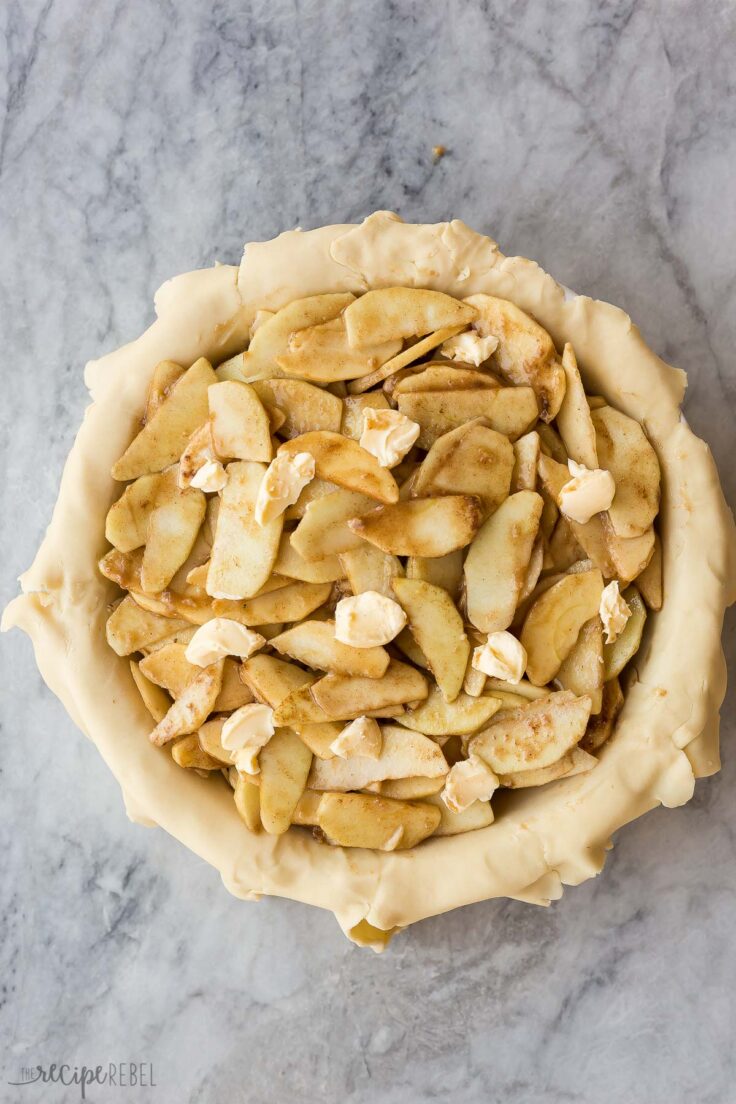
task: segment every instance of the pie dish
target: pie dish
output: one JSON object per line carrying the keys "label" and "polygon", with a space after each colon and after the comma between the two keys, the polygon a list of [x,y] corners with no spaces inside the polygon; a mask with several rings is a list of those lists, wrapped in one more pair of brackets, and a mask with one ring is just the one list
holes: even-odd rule
{"label": "pie dish", "polygon": [[[688,428],[679,410],[686,378],[648,350],[629,318],[615,307],[571,294],[530,260],[504,257],[493,242],[456,221],[432,226],[406,224],[381,211],[361,224],[282,234],[272,242],[249,244],[239,268],[225,265],[176,277],[156,293],[157,322],[134,343],[88,366],[86,377],[93,399],[67,463],[54,516],[36,560],[21,580],[24,593],[6,609],[2,627],[20,626],[32,637],[41,674],[81,729],[92,738],[121,785],[130,817],[141,823],[162,826],[218,869],[227,888],[238,897],[285,896],[330,909],[351,939],[381,950],[395,932],[424,917],[485,898],[506,896],[543,905],[561,896],[561,889],[599,873],[613,831],[658,804],[677,806],[691,798],[695,780],[718,770],[718,711],[725,689],[725,666],[719,642],[724,609],[734,598],[734,530],[709,450]],[[259,312],[274,312],[308,296],[331,295],[367,305],[366,292],[404,288],[440,292],[460,303],[491,297],[519,307],[549,334],[557,351],[573,349],[586,392],[601,399],[599,409],[614,410],[643,426],[662,473],[662,502],[657,501],[664,591],[661,608],[647,618],[642,644],[626,672],[625,698],[612,735],[597,750],[595,767],[494,799],[495,821],[465,834],[429,838],[404,850],[326,845],[301,827],[276,834],[246,830],[228,788],[181,766],[148,739],[152,725],[126,657],[109,649],[105,626],[120,592],[97,568],[106,551],[105,520],[123,485],[109,475],[135,438],[161,361],[189,367],[205,357],[214,366],[232,363],[247,346]],[[526,660],[530,686],[549,685],[559,674],[531,639]],[[402,412],[415,413],[424,451],[452,425],[438,428],[412,393]],[[548,499],[559,498],[553,439],[548,437],[539,476]],[[453,358],[451,342],[469,323],[464,320],[441,346],[438,372],[462,370],[464,351]],[[553,385],[534,391],[543,426],[558,415]],[[497,627],[471,611],[474,599],[466,565],[465,607],[470,621],[488,635]],[[248,596],[221,589],[217,600],[228,603]],[[476,516],[466,546],[490,519]],[[363,519],[358,519],[365,539],[382,541]],[[458,519],[430,527],[442,539]],[[596,565],[585,563],[580,571],[593,586]],[[394,592],[412,621],[411,598]],[[407,329],[405,347],[428,331]],[[405,320],[412,300],[405,300],[393,320]],[[140,472],[122,467],[119,479],[135,478]],[[441,545],[424,556],[440,557],[449,550]],[[427,364],[408,363],[410,378]],[[525,391],[523,380],[498,380]],[[513,371],[496,357],[500,373]],[[338,482],[342,472],[323,467]],[[165,385],[156,401],[168,399]]]}

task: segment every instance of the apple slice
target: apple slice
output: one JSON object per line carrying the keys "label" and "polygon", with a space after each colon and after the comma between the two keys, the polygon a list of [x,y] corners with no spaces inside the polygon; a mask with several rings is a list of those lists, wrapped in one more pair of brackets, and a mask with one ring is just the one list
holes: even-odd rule
{"label": "apple slice", "polygon": [[393,642],[400,651],[416,666],[424,670],[429,671],[429,665],[426,658],[421,651],[409,630],[405,627],[398,635]]}
{"label": "apple slice", "polygon": [[163,719],[171,705],[171,698],[163,689],[148,679],[140,670],[139,664],[131,659],[130,664],[131,674],[145,706],[154,720],[158,723]]}
{"label": "apple slice", "polygon": [[273,455],[269,417],[255,390],[246,383],[232,381],[216,382],[208,391],[208,400],[213,441],[216,453],[222,458],[269,462]]}
{"label": "apple slice", "polygon": [[222,684],[220,692],[213,708],[214,713],[228,713],[233,711],[253,702],[254,698],[252,693],[239,677],[239,662],[233,657],[226,657],[223,672]]}
{"label": "apple slice", "polygon": [[424,701],[398,719],[398,723],[421,732],[428,736],[443,737],[473,733],[486,724],[501,707],[501,702],[491,697],[473,698],[462,691],[452,703],[447,702],[437,686],[432,685]]}
{"label": "apple slice", "polygon": [[147,394],[144,418],[144,423],[149,422],[156,412],[169,396],[174,387],[184,374],[185,370],[181,365],[169,360],[165,360],[158,363],[154,369],[149,386]]}
{"label": "apple slice", "polygon": [[332,588],[330,583],[289,582],[289,584],[253,597],[241,603],[215,601],[212,606],[215,616],[229,617],[247,626],[258,626],[301,621],[325,602],[329,597]]}
{"label": "apple slice", "polygon": [[443,435],[434,442],[421,465],[412,487],[412,497],[422,498],[446,494],[476,495],[482,503],[485,515],[492,513],[508,495],[514,466],[514,450],[507,437],[476,421],[464,425]]}
{"label": "apple slice", "polygon": [[279,652],[311,668],[345,675],[378,679],[385,673],[389,663],[389,655],[383,647],[354,648],[336,640],[334,621],[312,621],[300,623],[271,640],[271,646]]}
{"label": "apple slice", "polygon": [[363,789],[369,785],[388,779],[407,779],[419,776],[431,779],[445,777],[448,767],[438,743],[415,731],[389,724],[382,727],[383,744],[380,755],[376,758],[364,756],[355,756],[345,759],[336,756],[329,760],[318,760],[313,762],[308,781],[309,788],[314,790],[343,792]]}
{"label": "apple slice", "polygon": [[363,431],[363,414],[366,409],[390,409],[390,405],[385,395],[380,391],[362,395],[349,395],[342,400],[343,406],[342,424],[339,428],[343,436],[359,441]]}
{"label": "apple slice", "polygon": [[600,466],[610,471],[616,483],[616,493],[607,514],[616,537],[628,539],[644,536],[650,528],[658,512],[660,491],[660,469],[656,453],[638,422],[610,406],[606,406],[592,412],[591,417],[595,429]]}
{"label": "apple slice", "polygon": [[305,560],[291,542],[291,533],[283,533],[281,540],[278,554],[274,567],[274,572],[289,579],[313,583],[333,582],[344,578],[345,574],[341,562],[335,554],[316,560]]}
{"label": "apple slice", "polygon": [[389,506],[382,506],[348,522],[349,528],[358,536],[386,552],[401,556],[440,557],[470,544],[483,519],[480,503],[476,497],[461,494],[436,498],[414,499]]}
{"label": "apple slice", "polygon": [[276,517],[263,526],[258,525],[255,519],[255,507],[258,491],[266,469],[265,465],[252,461],[238,461],[227,466],[228,481],[220,496],[220,505],[206,586],[207,593],[216,598],[231,599],[247,598],[256,593],[269,578],[277,556],[283,524],[283,515]]}
{"label": "apple slice", "polygon": [[538,432],[532,431],[515,440],[513,447],[514,457],[514,466],[511,481],[511,489],[515,492],[522,490],[535,490],[537,483],[537,471],[541,445],[541,440]]}
{"label": "apple slice", "polygon": [[[315,501],[339,490],[335,484],[314,477],[302,490],[296,502],[288,506],[284,515],[284,521],[298,520],[304,517],[308,506]],[[369,500],[370,504],[374,505],[373,500]]]}
{"label": "apple slice", "polygon": [[489,801],[476,801],[462,812],[456,813],[451,811],[439,795],[426,798],[427,802],[440,810],[440,821],[433,833],[434,837],[452,836],[484,828],[492,824],[494,820],[494,815]]}
{"label": "apple slice", "polygon": [[122,481],[132,480],[142,475],[160,471],[177,461],[194,431],[207,420],[209,412],[207,397],[208,387],[218,381],[207,359],[201,358],[184,373],[168,397],[157,409],[155,413],[133,440],[123,455],[113,466],[111,474],[114,479]]}
{"label": "apple slice", "polygon": [[585,558],[585,553],[573,533],[569,521],[561,514],[558,519],[549,542],[549,552],[555,569],[564,572],[573,564]]}
{"label": "apple slice", "polygon": [[542,497],[533,491],[520,491],[506,499],[480,529],[470,546],[465,563],[466,604],[468,617],[475,627],[486,634],[506,629],[512,622],[521,591],[524,584],[538,531],[543,505]]}
{"label": "apple slice", "polygon": [[596,433],[572,345],[567,343],[564,348],[562,356],[562,366],[566,379],[566,385],[564,397],[557,415],[557,425],[568,455],[573,460],[591,470],[600,468],[596,442]]}
{"label": "apple slice", "polygon": [[556,680],[561,689],[572,691],[577,696],[590,695],[592,703],[591,713],[596,714],[600,712],[602,701],[603,673],[603,626],[598,613],[582,626],[574,646],[560,666],[556,676]]}
{"label": "apple slice", "polygon": [[201,668],[189,662],[186,658],[186,645],[179,643],[168,643],[140,661],[140,670],[152,682],[168,691],[175,700],[199,672]]}
{"label": "apple slice", "polygon": [[221,769],[220,762],[207,754],[201,747],[196,734],[190,734],[179,738],[171,745],[171,756],[174,762],[183,769],[190,769],[198,771],[212,771]]}
{"label": "apple slice", "polygon": [[412,373],[399,380],[394,389],[394,395],[425,391],[441,391],[479,389],[494,389],[500,386],[499,381],[487,372],[438,363],[424,368],[424,370]]}
{"label": "apple slice", "polygon": [[181,595],[169,589],[156,594],[147,594],[135,588],[131,588],[131,595],[137,604],[143,608],[170,618],[182,618],[192,626],[202,625],[214,616],[212,600],[208,597]]}
{"label": "apple slice", "polygon": [[372,343],[358,350],[349,344],[344,315],[330,321],[297,331],[290,338],[288,351],[277,357],[276,363],[286,374],[325,384],[364,377],[373,372],[398,353],[401,348],[401,340],[397,338],[381,342]]}
{"label": "apple slice", "polygon": [[569,690],[551,694],[517,709],[505,710],[485,729],[471,739],[468,749],[469,753],[478,755],[498,776],[547,767],[559,760],[576,746],[584,734],[590,712],[590,697],[577,698]]}
{"label": "apple slice", "polygon": [[260,818],[264,830],[271,835],[281,835],[290,827],[294,812],[305,789],[312,761],[312,753],[295,732],[287,728],[279,728],[259,753],[260,776]]}
{"label": "apple slice", "polygon": [[[641,536],[629,539],[618,537],[604,515],[594,515],[586,524],[580,524],[567,517],[567,522],[575,539],[605,578],[617,578],[626,584],[634,579],[645,569],[654,552],[654,531],[652,527]],[[569,479],[569,472],[566,466],[543,454],[539,460],[539,476],[545,490],[556,502],[563,486]]]}
{"label": "apple slice", "polygon": [[432,795],[437,794],[443,789],[445,775],[435,778],[422,777],[420,776],[386,780],[372,784],[366,788],[380,796],[409,801],[420,800]]}
{"label": "apple slice", "polygon": [[537,537],[533,546],[530,559],[522,586],[519,595],[519,603],[522,604],[535,588],[539,579],[544,563],[546,547],[544,536],[540,533]]}
{"label": "apple slice", "polygon": [[603,676],[606,682],[616,678],[637,652],[641,643],[642,636],[647,617],[647,611],[640,594],[635,586],[630,586],[623,592],[622,597],[631,610],[631,614],[621,634],[612,643],[603,645]]}
{"label": "apple slice", "polygon": [[461,690],[470,653],[470,645],[464,630],[463,621],[448,593],[440,587],[417,579],[395,578],[392,585],[395,596],[407,615],[409,628],[427,661],[445,700],[450,703],[457,698]]}
{"label": "apple slice", "polygon": [[[551,692],[549,689],[538,687],[532,684],[527,679],[523,679],[518,683],[513,684],[513,691],[514,695],[523,697],[525,700],[530,701],[538,700],[546,696]],[[489,677],[487,680],[485,689],[490,693],[505,692],[509,690],[509,682],[497,678]]]}
{"label": "apple slice", "polygon": [[516,385],[531,385],[539,399],[540,416],[544,422],[551,422],[556,416],[564,399],[566,379],[550,335],[531,317],[510,301],[483,294],[468,297],[465,301],[478,311],[478,329],[481,334],[497,336],[499,342],[491,362],[496,364],[503,375]]}
{"label": "apple slice", "polygon": [[612,574],[625,584],[638,578],[648,565],[653,556],[655,548],[655,533],[652,526],[640,536],[629,538],[620,537],[614,531],[609,518],[604,514],[602,521],[602,526],[607,550],[613,569]]}
{"label": "apple slice", "polygon": [[590,718],[585,734],[580,743],[581,748],[588,752],[597,751],[610,737],[614,729],[616,721],[624,703],[624,698],[618,678],[613,678],[604,684],[602,698],[602,706],[598,715]]}
{"label": "apple slice", "polygon": [[178,481],[181,488],[189,487],[196,474],[205,464],[220,461],[215,449],[211,422],[208,420],[199,427],[190,437],[180,457]]}
{"label": "apple slice", "polygon": [[541,453],[553,459],[558,463],[564,465],[566,469],[569,457],[559,434],[552,426],[545,423],[541,423],[536,427],[540,438],[540,449]]}
{"label": "apple slice", "polygon": [[566,575],[537,598],[527,614],[519,639],[527,654],[527,677],[534,685],[545,686],[557,674],[563,662],[573,649],[583,625],[592,618],[597,617],[603,588],[603,581],[600,571],[594,569],[583,573]]}
{"label": "apple slice", "polygon": [[407,579],[419,580],[442,588],[449,594],[453,601],[457,601],[462,590],[464,553],[462,548],[439,557],[428,557],[411,556],[407,558],[406,567],[406,575]]}
{"label": "apple slice", "polygon": [[369,374],[347,384],[350,395],[361,394],[383,382],[387,395],[392,393],[391,380],[395,379],[411,365],[436,348],[449,338],[459,333],[463,326],[443,327],[431,333],[407,347]]}
{"label": "apple slice", "polygon": [[120,656],[128,655],[148,647],[180,631],[189,629],[191,626],[184,620],[167,617],[141,609],[129,594],[116,608],[107,620],[106,627],[106,636],[108,644]]}
{"label": "apple slice", "polygon": [[115,548],[122,552],[131,552],[146,543],[148,520],[155,503],[160,474],[156,473],[140,477],[127,487],[121,496],[108,511],[105,528],[105,537]]}
{"label": "apple slice", "polygon": [[514,789],[537,787],[554,781],[590,771],[597,765],[598,760],[592,755],[578,747],[574,748],[550,766],[500,775],[499,780],[503,787]]}
{"label": "apple slice", "polygon": [[240,666],[240,677],[258,701],[269,706],[275,710],[291,692],[315,681],[316,677],[312,672],[306,672],[295,664],[284,661],[272,656],[260,653],[250,657]]}
{"label": "apple slice", "polygon": [[436,829],[441,815],[438,809],[426,803],[410,803],[367,794],[347,793],[325,793],[320,802],[317,814],[319,827],[332,844],[344,847],[370,848],[384,851],[407,850],[416,846]]}
{"label": "apple slice", "polygon": [[275,407],[283,412],[285,419],[278,431],[281,436],[289,439],[311,431],[340,432],[343,407],[341,399],[324,389],[301,380],[285,379],[272,379],[267,381],[255,381],[252,386],[262,403]]}
{"label": "apple slice", "polygon": [[[150,654],[166,644],[172,642],[188,644],[192,638],[196,630],[196,626],[185,623],[185,628],[170,632],[159,640],[149,644],[142,645],[140,650],[144,656]],[[169,621],[170,626],[173,623]]]}
{"label": "apple slice", "polygon": [[424,335],[444,327],[469,325],[478,316],[475,308],[443,293],[422,289],[399,287],[387,287],[366,292],[347,307],[344,316],[349,344],[355,349],[361,349],[381,342]]}
{"label": "apple slice", "polygon": [[221,688],[224,660],[219,660],[199,672],[186,687],[178,699],[173,703],[165,717],[156,726],[148,737],[155,746],[163,746],[178,736],[196,732],[206,720],[212,711]]}
{"label": "apple slice", "polygon": [[355,297],[350,293],[332,293],[306,297],[292,301],[267,319],[254,333],[247,351],[232,358],[218,368],[218,377],[225,379],[240,379],[248,382],[283,377],[284,373],[277,365],[277,358],[288,351],[289,341],[294,332],[336,318]]}
{"label": "apple slice", "polygon": [[395,706],[425,698],[428,692],[427,682],[423,675],[412,667],[392,659],[383,677],[376,679],[329,674],[322,678],[311,687],[312,696],[317,705],[326,713],[328,719],[352,719],[386,707]]}
{"label": "apple slice", "polygon": [[375,501],[365,495],[343,490],[336,490],[309,503],[302,519],[291,535],[291,547],[306,561],[318,561],[335,554],[343,553],[363,546],[363,540],[348,525],[349,520],[375,509]]}
{"label": "apple slice", "polygon": [[537,400],[532,389],[528,387],[501,387],[493,389],[471,389],[440,392],[411,392],[397,395],[398,410],[421,426],[421,430],[417,443],[422,448],[429,449],[438,437],[474,419],[483,418],[492,429],[514,440],[531,429],[537,420],[538,414]]}
{"label": "apple slice", "polygon": [[367,591],[374,591],[387,597],[394,597],[391,585],[393,579],[403,574],[403,567],[397,557],[361,540],[359,547],[342,553],[339,558],[354,596]]}
{"label": "apple slice", "polygon": [[655,533],[653,554],[647,566],[636,578],[637,587],[648,608],[654,611],[661,610],[663,602],[662,552],[661,541]]}
{"label": "apple slice", "polygon": [[141,585],[144,592],[157,594],[166,588],[191,551],[205,516],[206,500],[203,491],[190,487],[182,490],[178,483],[178,465],[174,465],[161,474],[156,491],[156,498],[148,519],[147,534],[141,569]]}
{"label": "apple slice", "polygon": [[294,730],[316,757],[320,759],[330,759],[335,756],[331,746],[340,734],[344,727],[343,722],[323,721],[295,725]]}
{"label": "apple slice", "polygon": [[505,709],[512,708],[516,708],[526,704],[527,699],[522,696],[512,692],[500,690],[494,690],[488,692],[486,696],[490,696],[497,699],[501,703],[501,707]]}
{"label": "apple slice", "polygon": [[310,683],[294,689],[286,696],[274,710],[274,720],[276,724],[291,727],[300,732],[304,726],[329,723],[335,719],[332,715],[327,713],[314,699],[311,692],[313,682],[310,678]]}
{"label": "apple slice", "polygon": [[[140,667],[142,673],[153,683],[168,690],[174,699],[179,698],[193,678],[197,676],[201,668],[189,662],[186,657],[186,644],[178,642],[170,642],[141,660]],[[231,657],[225,657],[221,688],[213,708],[213,712],[229,712],[251,702],[254,696],[239,677],[237,661]]]}
{"label": "apple slice", "polygon": [[236,808],[242,820],[250,831],[256,833],[261,831],[260,806],[260,785],[253,782],[250,776],[239,773],[234,789],[233,795]]}
{"label": "apple slice", "polygon": [[301,435],[281,445],[278,451],[279,455],[285,454],[292,457],[302,451],[314,456],[316,477],[338,484],[350,491],[366,495],[383,503],[395,503],[398,499],[398,488],[392,474],[380,465],[375,457],[356,442],[337,433],[318,431]]}
{"label": "apple slice", "polygon": [[201,749],[224,766],[231,766],[233,761],[233,753],[222,745],[222,729],[226,718],[221,716],[212,718],[204,723],[197,731],[197,736]]}
{"label": "apple slice", "polygon": [[[111,549],[98,563],[98,569],[103,576],[116,584],[123,589],[133,591],[141,590],[140,575],[142,567],[143,549],[137,549],[132,552],[121,553],[116,549]],[[155,609],[154,612],[160,612],[164,613],[167,611]]]}
{"label": "apple slice", "polygon": [[292,824],[300,826],[311,827],[318,827],[318,808],[323,795],[317,791],[305,790],[298,802],[293,814],[292,820]]}

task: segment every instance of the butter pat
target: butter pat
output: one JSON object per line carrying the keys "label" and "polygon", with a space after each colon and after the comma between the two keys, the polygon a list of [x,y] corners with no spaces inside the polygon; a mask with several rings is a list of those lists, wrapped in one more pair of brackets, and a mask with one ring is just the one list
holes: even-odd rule
{"label": "butter pat", "polygon": [[416,442],[420,432],[420,426],[398,411],[391,409],[380,409],[366,408],[363,413],[363,430],[359,442],[362,447],[377,459],[382,467],[391,468],[400,462]]}
{"label": "butter pat", "polygon": [[441,353],[449,359],[478,367],[491,356],[496,349],[499,342],[497,337],[492,335],[483,336],[474,329],[472,329],[447,339],[441,346]]}
{"label": "butter pat", "polygon": [[441,797],[450,812],[460,813],[477,801],[488,801],[499,785],[499,779],[491,769],[475,754],[471,754],[467,760],[457,762],[450,768]]}
{"label": "butter pat", "polygon": [[266,644],[265,638],[236,621],[225,618],[214,618],[199,627],[187,645],[185,655],[188,662],[200,667],[206,667],[224,656],[237,656],[244,660]]}
{"label": "butter pat", "polygon": [[559,496],[559,508],[564,515],[581,524],[585,524],[595,515],[609,508],[615,495],[615,482],[610,472],[603,469],[590,469],[572,460],[568,460],[568,468],[572,477],[561,489]]}
{"label": "butter pat", "polygon": [[262,527],[285,511],[289,505],[295,503],[304,487],[315,477],[315,461],[311,454],[303,452],[292,456],[285,454],[278,454],[270,464],[259,487],[255,507],[255,520]]}
{"label": "butter pat", "polygon": [[232,753],[233,760],[238,771],[252,775],[260,773],[258,758],[259,752],[269,741],[274,734],[273,711],[270,707],[257,703],[251,703],[240,708],[231,714],[222,726],[221,741],[223,747]]}
{"label": "butter pat", "polygon": [[632,612],[630,608],[620,593],[618,580],[614,580],[607,585],[602,592],[599,610],[600,615],[606,635],[606,643],[613,643],[623,631]]}
{"label": "butter pat", "polygon": [[382,749],[382,736],[380,727],[375,719],[363,716],[354,720],[343,729],[338,736],[330,745],[330,750],[338,757],[347,759],[357,756],[375,759],[379,757]]}
{"label": "butter pat", "polygon": [[519,684],[526,670],[527,654],[522,644],[508,631],[499,631],[489,635],[485,644],[475,649],[472,658],[472,667],[490,677],[500,679],[508,683]]}
{"label": "butter pat", "polygon": [[191,478],[190,485],[205,492],[212,493],[220,491],[225,487],[228,478],[224,467],[219,461],[211,460],[204,463]]}
{"label": "butter pat", "polygon": [[335,611],[335,637],[337,641],[358,648],[374,647],[383,645],[393,640],[404,627],[407,620],[406,614],[400,605],[391,599],[375,591],[366,591],[358,595],[344,598],[338,602]]}

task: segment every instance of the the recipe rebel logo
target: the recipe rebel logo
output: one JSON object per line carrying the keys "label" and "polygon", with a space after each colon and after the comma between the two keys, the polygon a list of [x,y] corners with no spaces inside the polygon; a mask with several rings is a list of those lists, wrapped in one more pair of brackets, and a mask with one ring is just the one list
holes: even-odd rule
{"label": "the recipe rebel logo", "polygon": [[87,1090],[92,1086],[105,1086],[124,1089],[156,1088],[156,1083],[152,1063],[136,1062],[109,1063],[94,1066],[76,1065],[65,1063],[53,1063],[47,1066],[37,1065],[21,1067],[18,1077],[8,1080],[7,1084],[16,1087],[30,1086],[36,1084],[70,1086],[78,1086],[81,1100],[87,1100]]}

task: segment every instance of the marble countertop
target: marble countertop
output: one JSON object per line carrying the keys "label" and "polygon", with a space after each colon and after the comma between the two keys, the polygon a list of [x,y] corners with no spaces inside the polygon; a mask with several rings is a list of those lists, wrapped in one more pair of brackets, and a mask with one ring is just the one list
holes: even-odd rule
{"label": "marble countertop", "polygon": [[[555,5],[526,0],[367,2],[360,0],[216,0],[212,4],[28,0],[1,5],[0,316],[2,337],[0,605],[12,596],[48,522],[62,466],[86,402],[83,362],[134,337],[152,320],[152,293],[167,276],[215,261],[238,261],[242,243],[294,226],[353,220],[384,206],[421,222],[456,216],[497,238],[504,250],[534,257],[567,285],[624,306],[660,354],[690,373],[686,416],[716,453],[731,503],[736,502],[736,407],[733,167],[736,150],[736,101],[727,43],[736,33],[736,5],[727,0],[702,8],[690,0],[581,0]],[[654,812],[620,833],[602,877],[573,890],[548,911],[510,902],[481,904],[417,925],[380,958],[347,944],[331,915],[288,902],[241,903],[227,896],[213,871],[166,836],[128,823],[116,782],[40,681],[27,639],[16,632],[1,639],[3,756],[0,1100],[74,1101],[77,1088],[7,1087],[27,1065],[152,1062],[156,1088],[88,1090],[93,1101],[422,1102],[729,1104],[736,1098],[733,1038],[736,984],[734,680],[723,713],[725,767],[682,810]],[[730,617],[726,645],[733,660],[735,619]]]}

